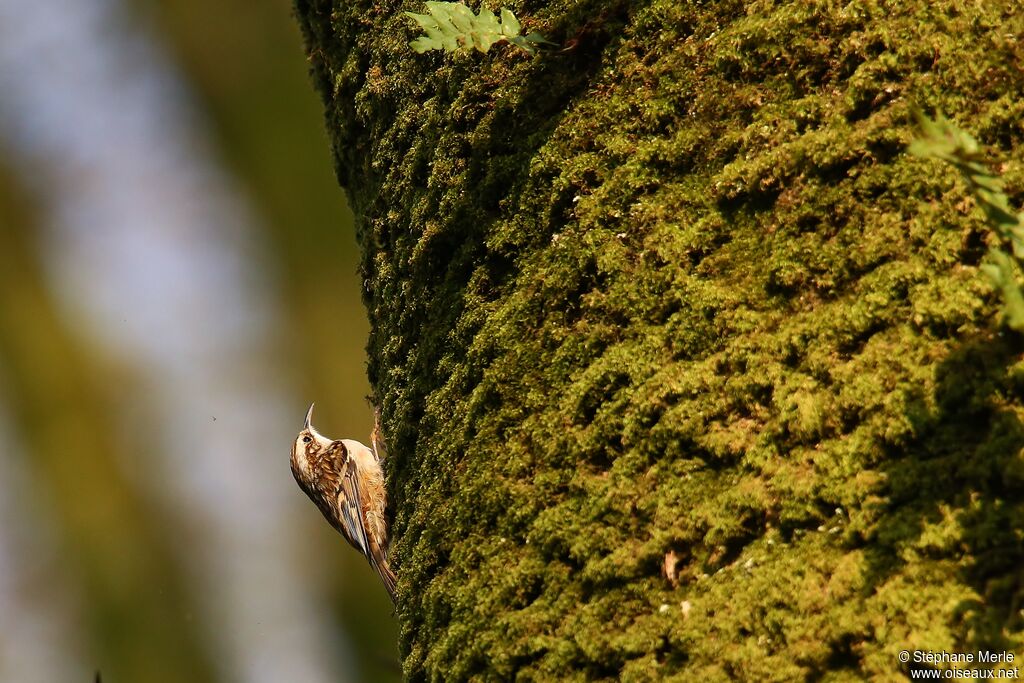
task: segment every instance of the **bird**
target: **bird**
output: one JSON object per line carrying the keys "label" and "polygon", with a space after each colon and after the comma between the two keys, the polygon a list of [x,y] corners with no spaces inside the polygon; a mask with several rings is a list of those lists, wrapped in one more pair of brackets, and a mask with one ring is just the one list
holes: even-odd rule
{"label": "bird", "polygon": [[379,454],[381,448],[379,428],[375,427],[371,440],[373,448],[351,439],[332,440],[320,434],[311,424],[314,403],[307,410],[304,426],[293,443],[290,464],[292,473],[299,486],[320,510],[329,523],[357,550],[363,554],[381,579],[391,599],[395,601],[396,577],[388,563],[388,533],[386,515],[387,500],[384,477]]}

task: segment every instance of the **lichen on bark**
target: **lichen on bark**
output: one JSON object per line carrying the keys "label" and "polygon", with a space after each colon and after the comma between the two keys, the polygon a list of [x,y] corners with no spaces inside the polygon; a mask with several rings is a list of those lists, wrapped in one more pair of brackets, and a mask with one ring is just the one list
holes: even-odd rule
{"label": "lichen on bark", "polygon": [[998,156],[1011,200],[1021,205],[1024,96],[1024,17],[1015,1],[681,2],[674,0],[508,3],[527,30],[538,30],[567,48],[531,57],[498,45],[486,54],[416,55],[409,48],[408,4],[362,0],[295,0],[316,84],[324,99],[338,173],[356,211],[370,321],[369,373],[384,414],[404,671],[408,680],[857,680],[898,676],[902,649],[1022,651],[1024,339],[999,327],[997,298],[978,272],[986,229],[951,169],[907,155],[913,104],[946,112]]}

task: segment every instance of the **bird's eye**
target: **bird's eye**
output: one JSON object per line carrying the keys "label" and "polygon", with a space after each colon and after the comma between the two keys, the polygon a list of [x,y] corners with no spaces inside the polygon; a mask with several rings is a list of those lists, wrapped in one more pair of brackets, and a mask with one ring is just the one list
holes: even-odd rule
{"label": "bird's eye", "polygon": [[309,436],[305,436],[303,439],[303,442],[306,443],[310,443],[312,440],[313,439]]}

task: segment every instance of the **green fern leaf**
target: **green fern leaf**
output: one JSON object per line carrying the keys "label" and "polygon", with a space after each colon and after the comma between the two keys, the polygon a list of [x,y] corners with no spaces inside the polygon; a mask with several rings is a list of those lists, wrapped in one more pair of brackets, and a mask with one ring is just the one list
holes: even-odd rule
{"label": "green fern leaf", "polygon": [[988,263],[981,266],[981,270],[986,274],[1003,296],[1003,309],[1007,324],[1014,330],[1024,333],[1024,294],[1019,283],[1018,275],[1024,261],[1024,213],[1014,214],[1004,190],[1004,180],[986,166],[977,141],[968,133],[946,119],[940,112],[934,121],[915,109],[914,113],[922,134],[909,146],[909,151],[917,156],[941,159],[957,168],[968,184],[976,201],[985,214],[989,226],[999,239],[999,245],[990,249]]}
{"label": "green fern leaf", "polygon": [[476,16],[468,6],[460,2],[441,2],[427,1],[426,6],[428,14],[404,13],[416,22],[425,33],[409,43],[414,51],[421,53],[431,50],[444,50],[450,53],[460,49],[475,49],[485,53],[494,43],[506,41],[531,54],[535,53],[538,45],[545,44],[554,45],[535,32],[525,36],[521,35],[521,25],[512,12],[503,8],[500,12],[500,20],[490,9],[482,8]]}

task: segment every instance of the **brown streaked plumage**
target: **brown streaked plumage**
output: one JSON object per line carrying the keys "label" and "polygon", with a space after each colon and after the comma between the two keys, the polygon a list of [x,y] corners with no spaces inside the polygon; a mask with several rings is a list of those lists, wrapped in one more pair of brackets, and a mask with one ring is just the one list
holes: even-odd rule
{"label": "brown streaked plumage", "polygon": [[[311,423],[313,404],[307,413],[304,426],[293,444],[291,456],[291,469],[297,483],[321,511],[326,519],[358,550],[364,555],[381,578],[390,596],[394,600],[396,578],[388,565],[387,553],[386,492],[378,452],[353,439],[331,440],[318,433]],[[379,437],[375,428],[374,447]]]}

